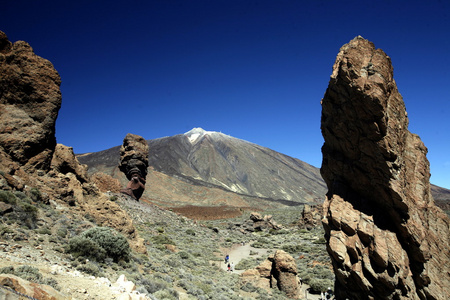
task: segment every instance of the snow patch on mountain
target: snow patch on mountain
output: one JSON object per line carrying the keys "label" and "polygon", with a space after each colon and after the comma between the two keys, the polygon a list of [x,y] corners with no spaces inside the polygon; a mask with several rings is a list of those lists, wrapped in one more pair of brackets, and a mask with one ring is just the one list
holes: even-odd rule
{"label": "snow patch on mountain", "polygon": [[185,133],[184,135],[187,136],[191,144],[195,144],[197,142],[203,137],[207,135],[212,135],[221,134],[221,135],[223,134],[218,132],[212,131],[207,131],[201,128],[193,128],[193,129]]}

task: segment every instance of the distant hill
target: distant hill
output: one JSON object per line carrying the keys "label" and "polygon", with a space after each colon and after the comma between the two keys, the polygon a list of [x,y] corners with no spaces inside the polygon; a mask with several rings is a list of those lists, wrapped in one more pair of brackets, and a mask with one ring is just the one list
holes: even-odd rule
{"label": "distant hill", "polygon": [[[144,197],[164,205],[201,204],[229,204],[234,201],[236,206],[245,206],[249,199],[263,199],[280,202],[289,205],[304,203],[317,203],[322,202],[326,191],[326,186],[321,177],[319,169],[299,160],[258,145],[217,132],[206,131],[200,128],[195,128],[187,133],[152,140],[148,140],[149,148],[149,173]],[[126,183],[125,176],[118,171],[119,153],[120,145],[103,151],[79,155],[77,156],[80,162],[88,165],[90,174],[100,171],[119,179],[122,183]]]}

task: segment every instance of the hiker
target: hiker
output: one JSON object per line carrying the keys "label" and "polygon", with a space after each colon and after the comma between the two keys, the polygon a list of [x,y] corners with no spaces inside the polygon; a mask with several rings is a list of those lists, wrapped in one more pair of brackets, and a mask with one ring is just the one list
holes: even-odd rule
{"label": "hiker", "polygon": [[226,255],[225,259],[225,263],[228,263],[229,259],[229,255]]}
{"label": "hiker", "polygon": [[235,271],[234,270],[234,264],[235,263],[231,262],[231,267],[230,265],[231,269],[231,272]]}
{"label": "hiker", "polygon": [[229,272],[231,268],[231,267],[230,263],[229,262],[227,266],[228,270]]}

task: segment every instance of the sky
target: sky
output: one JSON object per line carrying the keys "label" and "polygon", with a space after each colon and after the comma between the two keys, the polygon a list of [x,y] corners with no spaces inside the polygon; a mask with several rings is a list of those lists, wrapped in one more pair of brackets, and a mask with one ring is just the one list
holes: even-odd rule
{"label": "sky", "polygon": [[341,46],[360,34],[391,56],[398,88],[404,99],[410,122],[409,130],[419,135],[427,147],[431,170],[431,183],[450,188],[450,20],[450,1],[411,1],[379,0],[365,1],[223,0],[75,1],[30,1],[16,0],[3,3],[0,12],[0,30],[6,33],[10,41],[25,40],[32,46],[36,54],[51,61],[62,78],[61,88],[63,100],[56,125],[57,142],[74,148],[75,153],[96,152],[120,145],[128,132],[152,139],[184,133],[195,127],[216,131],[260,145],[302,160],[317,167],[321,167],[323,139],[320,130],[321,100],[326,90],[336,56]]}

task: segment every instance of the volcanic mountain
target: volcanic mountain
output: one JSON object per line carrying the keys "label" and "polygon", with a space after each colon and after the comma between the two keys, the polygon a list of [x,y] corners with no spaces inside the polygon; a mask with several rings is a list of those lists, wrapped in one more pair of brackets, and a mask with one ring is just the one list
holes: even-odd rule
{"label": "volcanic mountain", "polygon": [[[188,204],[223,204],[237,206],[246,206],[250,198],[281,202],[285,204],[292,205],[303,203],[322,202],[326,191],[325,185],[320,175],[319,169],[302,161],[261,146],[217,132],[207,131],[200,128],[195,128],[186,133],[147,141],[149,145],[149,173],[144,197],[166,206]],[[123,176],[118,170],[119,150],[118,146],[100,152],[78,155],[79,162],[88,165],[90,174],[100,171],[119,179],[123,185],[126,181]]]}

